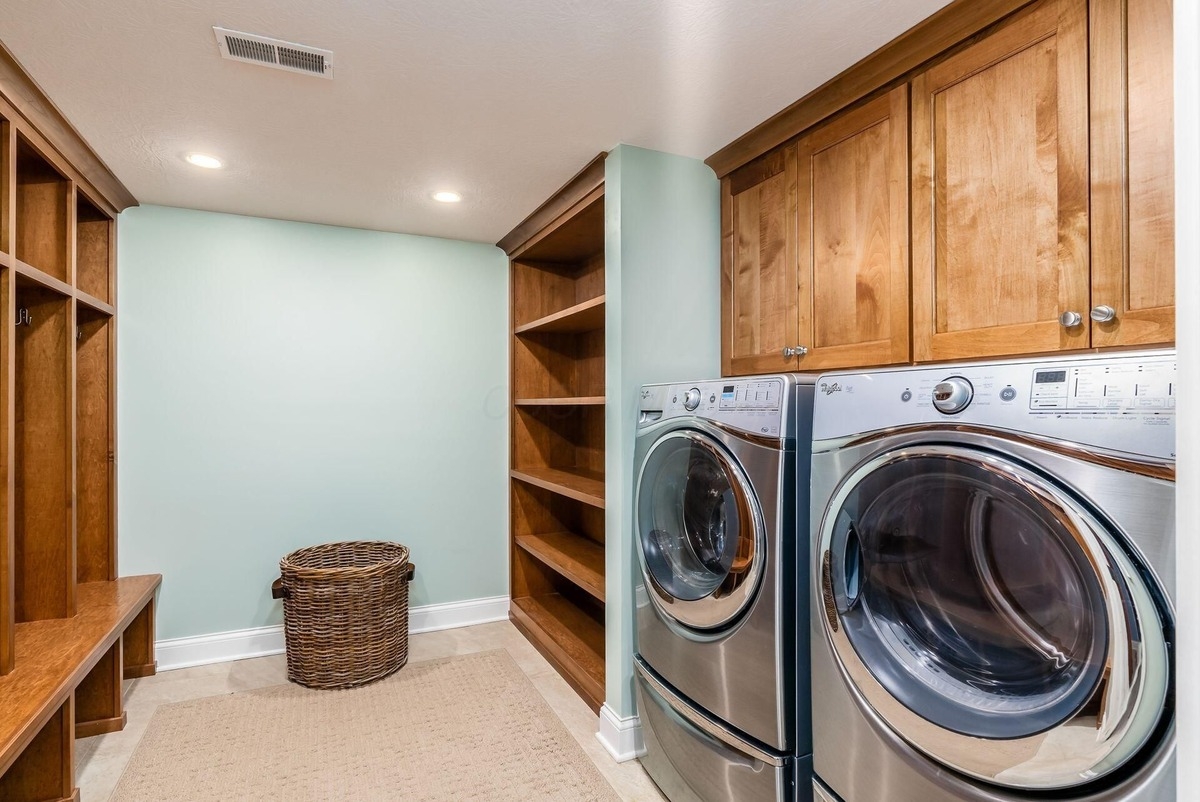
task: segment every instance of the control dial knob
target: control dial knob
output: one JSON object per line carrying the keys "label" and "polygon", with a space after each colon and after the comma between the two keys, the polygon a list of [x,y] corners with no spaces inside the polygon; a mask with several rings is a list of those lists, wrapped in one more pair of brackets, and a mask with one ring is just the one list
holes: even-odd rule
{"label": "control dial knob", "polygon": [[933,403],[936,409],[945,414],[952,414],[963,411],[970,403],[973,397],[973,387],[967,379],[960,377],[954,376],[945,379],[934,387],[933,394]]}
{"label": "control dial knob", "polygon": [[684,400],[684,406],[687,411],[694,411],[698,406],[701,400],[701,394],[699,388],[692,388],[686,392]]}

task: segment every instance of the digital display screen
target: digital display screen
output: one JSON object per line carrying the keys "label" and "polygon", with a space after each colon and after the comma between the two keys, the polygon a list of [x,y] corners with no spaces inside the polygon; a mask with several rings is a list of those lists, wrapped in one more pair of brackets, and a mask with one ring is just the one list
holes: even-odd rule
{"label": "digital display screen", "polygon": [[1060,383],[1066,381],[1066,370],[1061,370],[1057,371],[1051,371],[1037,372],[1035,376],[1035,383]]}
{"label": "digital display screen", "polygon": [[730,394],[734,394],[735,388],[733,385],[723,386],[723,394],[727,395]]}

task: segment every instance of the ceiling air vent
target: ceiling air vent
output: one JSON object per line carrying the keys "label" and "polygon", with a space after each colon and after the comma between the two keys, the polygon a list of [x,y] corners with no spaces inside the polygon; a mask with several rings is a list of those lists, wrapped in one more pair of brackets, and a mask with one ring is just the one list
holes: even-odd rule
{"label": "ceiling air vent", "polygon": [[230,30],[214,26],[215,35],[223,58],[256,64],[272,68],[333,79],[332,51],[247,33]]}

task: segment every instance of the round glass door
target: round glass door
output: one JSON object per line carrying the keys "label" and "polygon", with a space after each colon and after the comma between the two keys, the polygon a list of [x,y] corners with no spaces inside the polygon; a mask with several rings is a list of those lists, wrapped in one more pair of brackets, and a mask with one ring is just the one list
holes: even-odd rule
{"label": "round glass door", "polygon": [[734,621],[752,600],[763,567],[763,539],[761,514],[750,495],[744,475],[719,444],[697,431],[677,431],[666,435],[656,442],[644,460],[637,484],[635,508],[643,573],[652,599],[661,613],[687,626],[699,629],[716,629]]}
{"label": "round glass door", "polygon": [[[1117,766],[1148,739],[1164,703],[1168,662],[1154,602],[1127,556],[1096,518],[1037,474],[996,457],[953,446],[930,446],[883,455],[855,472],[837,493],[822,528],[823,584],[828,630],[840,658],[870,703],[911,743],[960,770],[1004,784],[1058,787],[1079,784]],[[1056,770],[1039,769],[1036,777],[998,772],[977,739],[1014,741],[1024,739],[1035,749],[1048,732],[1072,724],[1093,735],[1079,741],[1077,755],[1066,754]],[[1140,705],[1150,705],[1150,715],[1137,715]],[[1059,748],[1068,753],[1075,747],[1066,739]]]}

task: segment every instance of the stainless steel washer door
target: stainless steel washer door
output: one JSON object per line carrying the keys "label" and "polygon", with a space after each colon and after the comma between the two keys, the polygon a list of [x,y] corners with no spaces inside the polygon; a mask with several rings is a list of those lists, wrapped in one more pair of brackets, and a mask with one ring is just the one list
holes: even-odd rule
{"label": "stainless steel washer door", "polygon": [[1069,494],[1038,473],[997,454],[966,447],[931,444],[882,453],[858,467],[836,491],[822,524],[820,553],[826,631],[848,678],[877,713],[901,736],[933,758],[963,773],[1001,785],[1026,789],[1066,788],[1095,781],[1122,765],[1150,739],[1168,699],[1170,664],[1157,601],[1112,532]]}
{"label": "stainless steel washer door", "polygon": [[753,496],[745,474],[721,444],[698,430],[677,430],[660,437],[646,454],[636,483],[635,511],[642,570],[652,603],[662,615],[686,627],[699,630],[720,629],[735,621],[752,603],[763,573],[766,545],[761,509]]}

